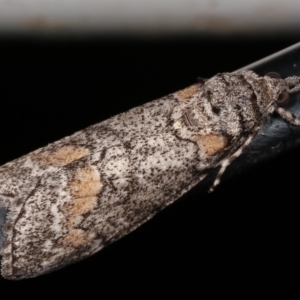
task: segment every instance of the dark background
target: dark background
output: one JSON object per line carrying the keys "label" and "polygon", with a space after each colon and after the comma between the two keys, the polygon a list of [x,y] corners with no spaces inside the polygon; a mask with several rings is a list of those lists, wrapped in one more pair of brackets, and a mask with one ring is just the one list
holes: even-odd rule
{"label": "dark background", "polygon": [[[37,286],[53,297],[61,288],[71,296],[74,292],[83,297],[137,297],[141,299],[148,297],[203,297],[207,299],[226,296],[232,299],[298,299],[299,270],[298,257],[299,222],[298,177],[300,162],[298,148],[268,162],[259,164],[231,179],[224,180],[214,193],[208,195],[205,188],[197,187],[136,231],[88,259],[50,274],[33,279],[16,282],[0,279],[0,293],[20,293],[35,295]],[[219,72],[233,71],[293,44],[298,41],[298,37],[246,38],[229,36],[220,38],[194,37],[185,38],[135,39],[130,38],[114,39],[104,39],[94,38],[73,40],[25,38],[0,40],[0,95],[1,165],[29,152],[116,114],[183,88],[195,82],[198,76],[208,78]]]}

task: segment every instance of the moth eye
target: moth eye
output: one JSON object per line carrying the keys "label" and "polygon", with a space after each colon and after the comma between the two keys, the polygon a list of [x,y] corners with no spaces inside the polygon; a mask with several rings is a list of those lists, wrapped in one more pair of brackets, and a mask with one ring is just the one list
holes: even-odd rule
{"label": "moth eye", "polygon": [[274,78],[281,79],[281,77],[279,73],[275,72],[270,72],[265,75],[266,76],[267,76],[271,78]]}
{"label": "moth eye", "polygon": [[288,104],[290,96],[289,92],[285,90],[279,94],[277,101],[276,101],[279,106],[286,106],[284,105]]}

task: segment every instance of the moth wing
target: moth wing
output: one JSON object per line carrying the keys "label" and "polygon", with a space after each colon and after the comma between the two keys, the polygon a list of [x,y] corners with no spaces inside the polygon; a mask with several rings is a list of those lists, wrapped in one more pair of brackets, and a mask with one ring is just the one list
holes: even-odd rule
{"label": "moth wing", "polygon": [[[158,211],[181,196],[186,191],[196,184],[201,178],[195,166],[198,156],[198,147],[194,142],[178,139],[169,127],[174,107],[190,99],[200,86],[196,85],[188,91],[182,91],[146,104],[102,122],[31,153],[1,167],[3,178],[1,187],[7,195],[12,187],[19,191],[19,196],[11,202],[1,200],[0,204],[11,209],[3,230],[6,240],[2,249],[2,273],[4,277],[14,279],[34,277],[83,258],[92,254],[131,231],[150,218]],[[14,185],[12,185],[12,178],[16,178]]]}

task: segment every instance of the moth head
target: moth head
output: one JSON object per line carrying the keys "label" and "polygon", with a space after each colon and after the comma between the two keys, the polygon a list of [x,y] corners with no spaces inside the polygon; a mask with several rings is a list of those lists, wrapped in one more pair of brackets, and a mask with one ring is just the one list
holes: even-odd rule
{"label": "moth head", "polygon": [[[290,89],[288,83],[283,79],[282,78],[280,74],[276,72],[271,72],[267,74],[266,73],[267,82],[269,86],[269,89],[273,94],[274,103],[278,106],[282,107],[287,105],[289,103],[290,97]],[[271,78],[271,80],[268,79],[269,78]]]}

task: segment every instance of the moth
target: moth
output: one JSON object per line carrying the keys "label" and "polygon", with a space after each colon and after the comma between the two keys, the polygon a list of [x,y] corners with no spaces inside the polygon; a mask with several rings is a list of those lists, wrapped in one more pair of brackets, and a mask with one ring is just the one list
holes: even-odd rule
{"label": "moth", "polygon": [[229,164],[238,157],[262,127],[267,118],[276,112],[287,122],[294,125],[300,125],[300,120],[282,107],[288,102],[289,94],[300,91],[300,77],[290,77],[283,79],[276,73],[270,73],[262,78],[249,69],[232,73],[220,73],[210,79],[201,81],[185,89],[113,117],[30,153],[0,167],[0,206],[8,209],[6,221],[2,229],[5,240],[1,249],[2,263],[2,276],[8,279],[20,279],[33,277],[46,273],[82,259],[93,254],[132,231],[182,195],[204,179],[209,169],[218,167],[219,171],[210,191],[218,185],[221,177]]}

